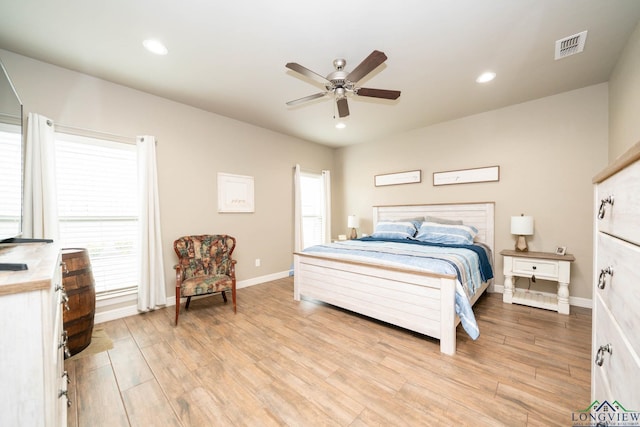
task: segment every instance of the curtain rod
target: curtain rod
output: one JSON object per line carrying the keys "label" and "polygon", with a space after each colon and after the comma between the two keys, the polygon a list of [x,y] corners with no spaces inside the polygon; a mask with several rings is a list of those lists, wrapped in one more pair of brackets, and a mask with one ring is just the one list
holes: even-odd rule
{"label": "curtain rod", "polygon": [[55,130],[62,133],[68,133],[81,136],[100,138],[105,138],[119,142],[130,144],[136,144],[137,137],[127,136],[89,129],[84,128],[80,128],[71,126],[59,124],[54,122]]}
{"label": "curtain rod", "polygon": [[[318,175],[322,174],[325,170],[317,171],[317,170],[302,168],[301,166],[300,171],[301,173],[314,174],[318,174]],[[295,166],[293,168],[295,171]]]}

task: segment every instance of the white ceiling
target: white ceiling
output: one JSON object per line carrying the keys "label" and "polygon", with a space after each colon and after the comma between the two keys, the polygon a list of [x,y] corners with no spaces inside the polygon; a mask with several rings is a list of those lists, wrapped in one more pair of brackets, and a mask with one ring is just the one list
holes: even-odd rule
{"label": "white ceiling", "polygon": [[[391,134],[607,81],[620,53],[640,17],[640,0],[399,0],[395,1],[327,0],[315,3],[297,0],[111,0],[103,1],[71,0],[0,0],[0,48],[81,72],[299,138],[336,147],[370,141]],[[286,107],[285,102],[322,91],[319,85],[284,68],[287,62],[295,62],[322,75],[330,74],[335,58],[345,58],[349,71],[374,50],[384,51],[389,59],[359,83],[368,87],[403,91],[396,102],[362,97],[348,99],[351,114],[345,121],[346,129],[335,129],[335,104],[328,96],[297,107]],[[555,62],[554,41],[588,29],[585,52]],[[141,43],[145,38],[158,38],[169,48],[169,54],[161,57],[146,52]],[[496,71],[497,79],[485,85],[475,84],[475,78],[486,69]]]}

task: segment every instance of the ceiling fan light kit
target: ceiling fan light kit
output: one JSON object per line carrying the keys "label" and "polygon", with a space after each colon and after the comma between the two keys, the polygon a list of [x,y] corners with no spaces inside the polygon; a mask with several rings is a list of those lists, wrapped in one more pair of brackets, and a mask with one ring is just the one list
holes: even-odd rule
{"label": "ceiling fan light kit", "polygon": [[361,96],[384,99],[395,100],[400,96],[401,92],[396,90],[377,89],[358,87],[356,83],[369,74],[386,60],[387,56],[381,51],[374,50],[371,54],[360,63],[353,71],[349,72],[345,71],[346,60],[340,58],[333,61],[335,71],[324,77],[296,63],[291,62],[286,64],[286,68],[312,79],[324,85],[326,91],[314,94],[301,98],[287,102],[287,106],[294,106],[329,95],[335,98],[339,117],[343,118],[350,115],[347,98],[354,96]]}

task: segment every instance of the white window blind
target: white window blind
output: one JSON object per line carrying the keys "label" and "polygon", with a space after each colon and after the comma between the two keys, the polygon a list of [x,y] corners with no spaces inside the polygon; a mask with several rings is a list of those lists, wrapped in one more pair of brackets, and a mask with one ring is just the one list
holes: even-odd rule
{"label": "white window blind", "polygon": [[303,235],[303,248],[324,243],[324,231],[325,219],[323,218],[324,190],[323,179],[321,174],[302,173],[300,177],[301,199]]}
{"label": "white window blind", "polygon": [[20,222],[22,210],[22,173],[21,134],[19,125],[0,123],[0,151],[2,155],[0,159],[0,198],[0,236],[11,236],[17,234],[20,230]]}
{"label": "white window blind", "polygon": [[104,293],[137,287],[137,276],[139,250],[138,239],[137,154],[135,145],[81,136],[56,133],[56,170],[60,239],[63,248],[86,248],[89,252],[97,293]]}

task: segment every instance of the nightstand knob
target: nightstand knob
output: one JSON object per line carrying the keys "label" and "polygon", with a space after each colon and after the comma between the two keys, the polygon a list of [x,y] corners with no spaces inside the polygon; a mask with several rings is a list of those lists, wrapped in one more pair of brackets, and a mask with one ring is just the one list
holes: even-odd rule
{"label": "nightstand knob", "polygon": [[537,266],[533,265],[532,268],[534,270],[538,269],[537,268]]}
{"label": "nightstand knob", "polygon": [[601,269],[601,271],[599,275],[598,285],[599,289],[605,289],[606,283],[606,276],[608,275],[612,276],[613,274],[613,270],[612,266],[608,266],[608,267]]}

